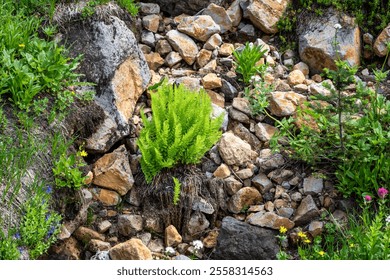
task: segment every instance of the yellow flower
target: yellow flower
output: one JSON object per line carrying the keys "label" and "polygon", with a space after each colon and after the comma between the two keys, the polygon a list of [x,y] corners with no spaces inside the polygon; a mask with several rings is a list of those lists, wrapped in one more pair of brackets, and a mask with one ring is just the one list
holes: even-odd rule
{"label": "yellow flower", "polygon": [[322,258],[325,254],[325,252],[323,251],[319,251],[318,253]]}
{"label": "yellow flower", "polygon": [[349,244],[350,249],[351,248],[354,248],[356,246],[354,245],[356,244],[353,243]]}
{"label": "yellow flower", "polygon": [[282,235],[283,234],[287,232],[287,228],[283,226],[282,225],[279,229],[279,231]]}
{"label": "yellow flower", "polygon": [[303,242],[309,244],[312,242],[308,239],[304,239]]}
{"label": "yellow flower", "polygon": [[83,149],[80,153],[81,158],[82,157],[85,157],[89,154],[84,150]]}
{"label": "yellow flower", "polygon": [[307,239],[307,238],[306,234],[300,231],[299,233],[298,231],[298,237],[300,237],[302,239]]}
{"label": "yellow flower", "polygon": [[24,48],[25,46],[25,44],[20,44],[18,45],[20,48]]}

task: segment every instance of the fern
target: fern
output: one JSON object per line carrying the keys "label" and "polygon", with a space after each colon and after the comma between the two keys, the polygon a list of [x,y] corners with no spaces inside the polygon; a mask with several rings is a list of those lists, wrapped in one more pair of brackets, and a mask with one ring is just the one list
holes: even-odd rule
{"label": "fern", "polygon": [[181,85],[175,87],[164,82],[151,96],[153,117],[150,121],[142,111],[141,116],[144,126],[141,132],[138,141],[138,145],[142,154],[141,163],[141,167],[148,183],[164,168],[171,168],[178,164],[194,164],[199,163],[204,154],[218,141],[221,135],[220,127],[223,120],[223,115],[215,119],[211,119],[212,108],[210,99],[204,91],[198,92],[193,92]]}
{"label": "fern", "polygon": [[181,184],[179,180],[175,177],[171,177],[173,178],[174,185],[173,192],[174,190],[173,195],[173,204],[176,206],[180,199],[181,188]]}

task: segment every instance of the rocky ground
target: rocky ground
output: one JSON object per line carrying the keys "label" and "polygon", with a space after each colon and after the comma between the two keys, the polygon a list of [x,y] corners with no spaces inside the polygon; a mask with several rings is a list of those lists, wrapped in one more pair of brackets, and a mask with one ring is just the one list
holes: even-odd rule
{"label": "rocky ground", "polygon": [[[59,241],[50,251],[48,258],[76,259],[184,259],[194,256],[199,259],[275,259],[280,247],[277,237],[281,225],[288,230],[289,244],[282,245],[291,250],[298,231],[305,231],[311,239],[323,232],[324,224],[321,213],[329,211],[338,221],[345,221],[347,209],[352,207],[351,202],[340,198],[331,181],[318,174],[312,174],[310,168],[270,150],[269,141],[277,130],[272,120],[264,116],[253,117],[247,100],[243,96],[243,88],[234,69],[232,51],[247,41],[266,46],[267,53],[260,63],[268,63],[265,81],[275,87],[269,98],[271,115],[280,118],[294,115],[299,104],[316,94],[329,95],[318,72],[324,67],[334,67],[333,60],[334,52],[330,46],[336,31],[334,24],[341,24],[340,37],[341,56],[352,64],[359,65],[362,47],[359,28],[353,25],[353,19],[330,11],[299,30],[299,54],[289,50],[281,53],[275,45],[273,33],[277,32],[276,23],[290,1],[280,1],[269,13],[270,1],[244,1],[236,0],[207,5],[194,16],[182,14],[181,6],[171,12],[181,15],[174,17],[162,12],[158,3],[140,3],[140,14],[136,20],[124,16],[117,6],[109,3],[96,18],[68,26],[61,21],[68,9],[62,7],[54,18],[63,24],[62,39],[70,46],[73,55],[84,53],[84,60],[80,68],[87,80],[95,83],[97,93],[96,104],[101,108],[87,118],[79,117],[77,122],[70,122],[70,131],[80,131],[93,117],[95,129],[88,131],[83,130],[90,167],[88,187],[79,192],[80,200],[74,207],[74,215],[65,221]],[[198,168],[198,172],[209,191],[194,198],[185,223],[169,224],[143,194],[139,163],[140,154],[135,142],[143,125],[139,113],[143,106],[146,113],[151,114],[148,86],[160,81],[165,76],[170,82],[183,84],[194,90],[205,89],[211,98],[215,116],[225,112],[222,138],[205,156]],[[366,33],[363,44],[370,44],[379,56],[385,38],[375,40]],[[369,86],[373,86],[371,73],[366,69],[359,75]],[[194,240],[201,240],[204,247],[200,250]],[[166,247],[172,247],[175,252],[165,253]],[[352,92],[356,89],[352,86],[347,89]]]}

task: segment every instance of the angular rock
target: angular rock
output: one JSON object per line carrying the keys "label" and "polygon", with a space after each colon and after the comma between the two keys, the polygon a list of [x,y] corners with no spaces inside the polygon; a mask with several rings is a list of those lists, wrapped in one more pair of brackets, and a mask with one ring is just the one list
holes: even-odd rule
{"label": "angular rock", "polygon": [[226,107],[225,106],[225,100],[223,96],[211,90],[206,90],[210,98],[212,103],[222,108]]}
{"label": "angular rock", "polygon": [[243,140],[250,144],[251,148],[255,150],[255,151],[261,148],[261,144],[262,145],[258,138],[253,134],[244,126],[240,123],[238,123],[233,129],[233,133],[239,137]]}
{"label": "angular rock", "polygon": [[319,211],[311,195],[306,196],[301,202],[300,206],[298,207],[294,216],[292,220],[294,221],[297,226],[305,225],[315,218],[319,216]]}
{"label": "angular rock", "polygon": [[169,225],[165,230],[165,246],[168,247],[172,247],[176,246],[182,242],[182,237],[178,232],[176,228],[172,225]]}
{"label": "angular rock", "polygon": [[103,241],[105,240],[105,236],[89,228],[81,226],[73,233],[73,236],[78,240],[87,243],[92,239],[97,239]]}
{"label": "angular rock", "polygon": [[136,238],[133,238],[125,242],[118,244],[109,250],[109,254],[112,260],[152,260],[152,255],[150,250],[143,244],[141,240]]}
{"label": "angular rock", "polygon": [[95,198],[99,201],[105,206],[113,206],[118,205],[121,201],[121,197],[116,191],[106,190],[108,189],[93,188],[92,191],[94,195]]}
{"label": "angular rock", "polygon": [[232,104],[233,108],[234,108],[246,114],[251,115],[252,113],[248,99],[244,98],[242,98],[236,97],[235,99],[234,97]]}
{"label": "angular rock", "polygon": [[300,62],[294,65],[292,70],[300,70],[304,75],[305,76],[309,75],[310,70],[308,65],[307,64],[303,62]]}
{"label": "angular rock", "polygon": [[258,190],[252,187],[244,187],[234,194],[228,202],[228,210],[233,213],[239,213],[246,207],[248,207],[254,204],[256,204],[262,201],[262,197]]}
{"label": "angular rock", "polygon": [[305,75],[301,72],[303,71],[297,69],[290,72],[287,78],[287,81],[290,86],[293,86],[304,83],[305,79]]}
{"label": "angular rock", "polygon": [[154,3],[148,3],[140,2],[139,5],[139,12],[142,14],[147,14],[145,15],[154,14],[159,14],[160,12],[160,6],[158,4]]}
{"label": "angular rock", "polygon": [[253,24],[255,26],[264,32],[268,34],[273,34],[278,32],[277,23],[283,14],[286,9],[288,5],[291,1],[289,0],[280,0],[276,1],[272,0],[253,0],[249,2],[249,6],[247,7],[247,11],[249,19]]}
{"label": "angular rock", "polygon": [[176,83],[184,85],[184,86],[193,91],[199,91],[200,89],[200,80],[199,78],[187,77],[184,77],[176,79]]}
{"label": "angular rock", "polygon": [[194,212],[191,216],[189,221],[187,225],[187,229],[188,233],[192,236],[201,234],[205,230],[209,227],[210,223],[206,218],[204,214],[200,212]]}
{"label": "angular rock", "polygon": [[283,181],[286,181],[294,175],[294,172],[290,170],[286,169],[276,169],[268,174],[267,176],[273,181],[280,185],[281,185]]}
{"label": "angular rock", "polygon": [[249,168],[244,168],[246,169],[242,169],[236,172],[236,175],[242,180],[248,179],[249,178],[253,176],[254,172]]}
{"label": "angular rock", "polygon": [[229,7],[226,11],[232,23],[232,26],[235,27],[239,25],[241,21],[243,14],[240,6],[240,2],[243,0],[235,0]]}
{"label": "angular rock", "polygon": [[321,193],[323,189],[324,185],[323,179],[321,178],[317,178],[313,176],[311,176],[307,178],[304,178],[303,184],[304,194],[309,195],[317,195]]}
{"label": "angular rock", "polygon": [[266,142],[270,141],[274,134],[279,131],[276,127],[270,125],[265,123],[257,123],[255,127],[255,133],[256,135],[261,141]]}
{"label": "angular rock", "polygon": [[308,231],[313,238],[317,236],[322,234],[324,226],[324,223],[320,221],[312,221],[309,225]]}
{"label": "angular rock", "polygon": [[259,212],[259,213],[252,214],[248,220],[248,223],[257,226],[269,228],[279,230],[282,226],[286,228],[288,230],[293,228],[294,226],[294,222],[288,219],[289,218],[282,217],[272,212],[268,212],[264,213]]}
{"label": "angular rock", "polygon": [[296,111],[298,105],[302,103],[306,100],[306,96],[296,93],[292,91],[288,92],[283,92],[277,91],[272,93],[269,99],[270,105],[271,114],[281,117],[289,116],[293,115]]}
{"label": "angular rock", "polygon": [[88,244],[88,250],[94,253],[98,252],[99,251],[106,251],[110,249],[111,247],[110,243],[109,242],[105,242],[97,239],[91,239],[89,243]]}
{"label": "angular rock", "polygon": [[[306,20],[298,21],[298,27],[297,31],[299,38],[299,53],[301,60],[309,66],[312,74],[316,74],[321,73],[324,68],[335,70],[336,68],[334,61],[337,57],[347,61],[352,66],[359,66],[360,62],[361,46],[360,31],[359,27],[355,24],[355,20],[342,13],[330,9],[324,12],[322,16],[314,17],[310,17],[310,20]],[[338,54],[336,52],[334,46],[334,42],[336,31],[335,24],[339,24],[343,27],[337,30]]]}
{"label": "angular rock", "polygon": [[105,220],[101,222],[98,225],[98,229],[99,233],[103,233],[107,231],[112,225],[108,220]]}
{"label": "angular rock", "polygon": [[203,213],[211,215],[212,214],[215,212],[214,208],[209,202],[202,198],[196,198],[193,203],[192,208],[195,211],[199,211]]}
{"label": "angular rock", "polygon": [[284,165],[285,161],[282,155],[280,154],[272,154],[271,150],[267,149],[263,149],[260,153],[260,155],[256,162],[260,169],[264,171],[267,171],[275,169],[280,167]]}
{"label": "angular rock", "polygon": [[220,32],[220,26],[214,22],[214,20],[208,15],[199,15],[201,16],[196,16],[184,17],[180,23],[177,27],[177,30],[190,36],[191,37],[203,42],[206,42],[212,35]]}
{"label": "angular rock", "polygon": [[156,14],[153,14],[145,16],[142,19],[142,23],[145,29],[155,33],[158,31],[160,20],[160,16]]}
{"label": "angular rock", "polygon": [[156,38],[154,33],[150,31],[144,30],[141,33],[141,42],[151,48],[154,48],[156,42]]}
{"label": "angular rock", "polygon": [[219,231],[217,230],[213,230],[208,233],[208,234],[202,241],[205,248],[214,248],[217,244],[217,239],[219,235]]}
{"label": "angular rock", "polygon": [[218,34],[214,34],[207,40],[203,47],[204,49],[212,51],[214,50],[221,45],[223,41],[222,40],[221,36]]}
{"label": "angular rock", "polygon": [[229,119],[228,116],[228,112],[224,109],[214,104],[212,104],[213,111],[212,112],[212,118],[216,118],[221,115],[223,114],[224,115],[224,119],[222,124],[221,127],[223,131],[226,131],[227,129]]}
{"label": "angular rock", "polygon": [[248,115],[245,114],[240,111],[233,109],[235,108],[229,107],[228,110],[230,118],[237,121],[241,123],[248,124],[250,123],[250,119]]}
{"label": "angular rock", "polygon": [[150,250],[151,252],[158,253],[162,253],[164,250],[164,241],[162,239],[158,238],[159,239],[154,239],[149,242],[147,246]]}
{"label": "angular rock", "polygon": [[120,215],[118,218],[118,231],[121,235],[126,236],[132,236],[143,229],[143,219],[141,215]]}
{"label": "angular rock", "polygon": [[223,43],[220,47],[220,48],[218,52],[219,55],[222,56],[227,56],[225,57],[232,55],[234,49],[234,45],[230,43]]}
{"label": "angular rock", "polygon": [[222,179],[227,177],[230,176],[231,172],[229,168],[226,164],[221,164],[215,171],[213,174],[215,177],[222,178]]}
{"label": "angular rock", "polygon": [[145,58],[147,62],[150,69],[154,71],[155,71],[164,64],[165,61],[164,60],[160,55],[159,53],[152,52],[148,54],[145,54]]}
{"label": "angular rock", "polygon": [[293,214],[294,213],[294,209],[289,207],[282,207],[278,209],[278,215],[280,215],[281,216],[289,219]]}
{"label": "angular rock", "polygon": [[207,65],[209,62],[212,56],[212,52],[208,50],[204,49],[200,50],[197,56],[197,57],[196,61],[199,66],[199,67],[203,67]]}
{"label": "angular rock", "polygon": [[224,8],[213,3],[212,3],[201,13],[204,15],[208,15],[212,17],[215,23],[219,25],[221,34],[223,34],[232,29],[232,22],[229,16]]}
{"label": "angular rock", "polygon": [[197,54],[198,54],[198,48],[194,41],[187,35],[176,30],[170,30],[166,35],[166,37],[169,42],[175,50],[176,51],[180,54],[187,64],[191,65],[195,62]]}
{"label": "angular rock", "polygon": [[165,61],[166,65],[170,67],[172,67],[178,63],[183,60],[183,59],[179,53],[177,52],[172,51],[166,56]]}
{"label": "angular rock", "polygon": [[234,195],[236,193],[242,188],[243,184],[235,179],[234,177],[229,177],[225,179],[224,178],[225,184],[224,184],[226,192],[230,195]]}
{"label": "angular rock", "polygon": [[272,187],[273,189],[273,184],[271,180],[269,180],[267,176],[263,173],[260,173],[253,178],[251,182],[252,182],[253,186],[255,186],[260,192],[260,193],[264,195],[265,193],[269,192]]}
{"label": "angular rock", "polygon": [[222,85],[221,78],[220,78],[214,73],[210,73],[203,77],[201,81],[204,88],[207,89],[211,89],[220,88]]}
{"label": "angular rock", "polygon": [[376,55],[380,57],[385,57],[388,51],[386,45],[390,40],[390,24],[385,28],[384,28],[376,39],[374,43],[373,49]]}
{"label": "angular rock", "polygon": [[134,181],[128,159],[128,154],[124,144],[111,153],[105,155],[97,161],[95,163],[93,167],[94,178],[93,183],[96,185],[109,189],[113,190],[117,192],[122,195],[124,195],[133,187]]}
{"label": "angular rock", "polygon": [[231,217],[225,217],[222,221],[222,226],[217,241],[217,245],[211,259],[236,260],[267,260],[276,259],[276,255],[279,251],[279,247],[276,235],[276,231],[253,226],[243,222],[241,222]]}
{"label": "angular rock", "polygon": [[225,132],[222,136],[219,143],[218,148],[220,154],[225,163],[229,165],[235,165],[240,166],[251,162],[255,158],[257,157],[257,153],[251,149],[250,145],[239,138],[230,132]]}
{"label": "angular rock", "polygon": [[78,242],[73,236],[70,237],[60,242],[55,243],[50,249],[50,254],[57,255],[59,256],[59,259],[68,260],[80,260],[81,258],[81,251],[82,251],[81,247]]}
{"label": "angular rock", "polygon": [[161,56],[165,56],[171,52],[172,51],[172,47],[171,46],[167,40],[159,40],[156,44],[155,48],[156,52],[158,52]]}

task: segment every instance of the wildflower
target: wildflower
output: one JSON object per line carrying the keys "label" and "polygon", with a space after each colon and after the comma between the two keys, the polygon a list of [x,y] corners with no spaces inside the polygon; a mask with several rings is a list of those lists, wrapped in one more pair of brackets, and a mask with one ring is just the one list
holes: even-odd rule
{"label": "wildflower", "polygon": [[81,158],[82,157],[85,157],[89,154],[84,150],[83,149],[80,153]]}
{"label": "wildflower", "polygon": [[365,195],[364,199],[366,203],[367,202],[371,202],[372,199],[370,195]]}
{"label": "wildflower", "polygon": [[48,221],[51,215],[50,214],[46,214],[45,219],[45,221]]}
{"label": "wildflower", "polygon": [[322,258],[325,254],[325,252],[321,250],[321,251],[318,252],[318,253]]}
{"label": "wildflower", "polygon": [[18,231],[14,236],[14,238],[19,240],[21,237],[20,233]]}
{"label": "wildflower", "polygon": [[282,235],[283,234],[287,232],[287,228],[283,226],[282,225],[279,229],[279,231]]}
{"label": "wildflower", "polygon": [[387,194],[388,194],[388,190],[382,187],[383,188],[379,188],[378,191],[378,196],[382,199],[384,199]]}
{"label": "wildflower", "polygon": [[24,48],[25,46],[25,44],[20,44],[18,45],[20,48]]}
{"label": "wildflower", "polygon": [[385,219],[387,220],[385,220],[387,224],[390,224],[390,215]]}
{"label": "wildflower", "polygon": [[49,238],[52,236],[56,228],[54,225],[52,225],[49,230],[46,237]]}
{"label": "wildflower", "polygon": [[196,240],[192,242],[193,245],[195,250],[199,250],[203,248],[203,244],[202,241],[198,240]]}
{"label": "wildflower", "polygon": [[355,244],[354,243],[350,243],[349,246],[350,248],[354,248],[355,246]]}
{"label": "wildflower", "polygon": [[176,253],[175,252],[174,248],[170,247],[166,247],[165,249],[165,253],[168,255],[172,255]]}
{"label": "wildflower", "polygon": [[46,193],[49,194],[52,192],[52,188],[49,184],[46,189]]}
{"label": "wildflower", "polygon": [[306,234],[300,231],[299,233],[298,231],[298,237],[300,237],[302,239],[307,239],[307,238]]}
{"label": "wildflower", "polygon": [[337,30],[342,28],[342,26],[341,25],[337,23],[337,24],[334,25],[334,28]]}
{"label": "wildflower", "polygon": [[306,239],[303,240],[304,243],[309,244],[312,242],[310,240],[306,238]]}

